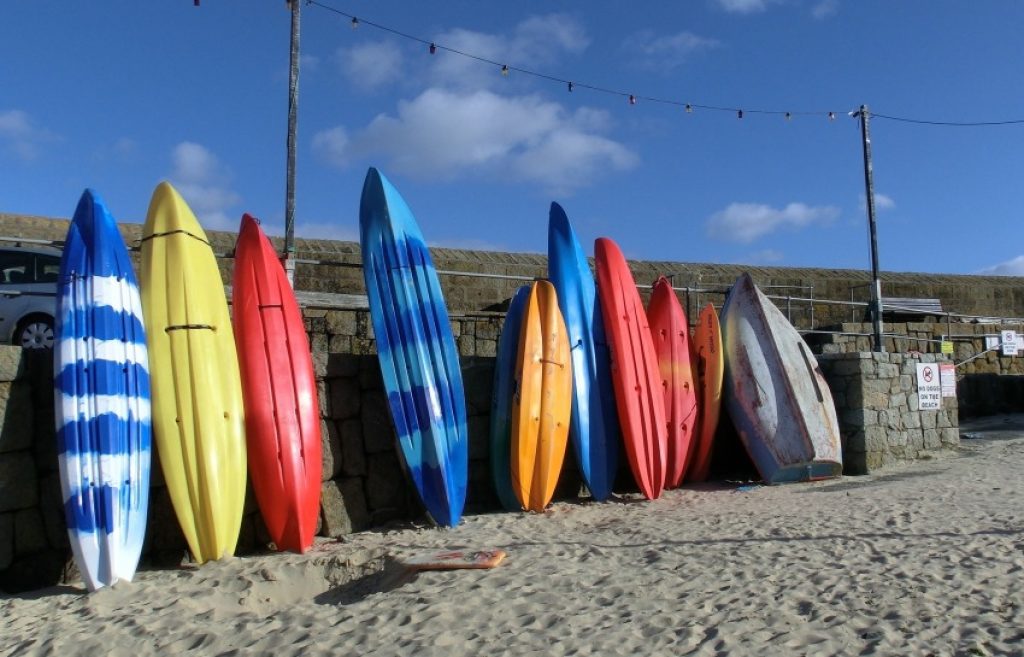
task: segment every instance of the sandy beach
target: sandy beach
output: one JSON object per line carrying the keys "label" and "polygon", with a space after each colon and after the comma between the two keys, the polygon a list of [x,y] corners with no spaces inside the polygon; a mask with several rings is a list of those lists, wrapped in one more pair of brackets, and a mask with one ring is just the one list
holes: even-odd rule
{"label": "sandy beach", "polygon": [[[0,655],[146,655],[191,653],[211,655],[584,655],[1024,655],[1024,426],[1019,417],[996,417],[961,427],[964,437],[959,453],[869,475],[811,484],[770,487],[721,482],[669,492],[653,503],[626,498],[604,503],[556,504],[544,514],[494,514],[471,516],[455,530],[408,526],[319,542],[310,555],[267,555],[179,569],[141,571],[134,582],[88,596],[81,587],[66,586],[0,598]],[[503,547],[510,556],[494,570],[411,573],[400,564],[401,556],[435,548],[480,548]]]}

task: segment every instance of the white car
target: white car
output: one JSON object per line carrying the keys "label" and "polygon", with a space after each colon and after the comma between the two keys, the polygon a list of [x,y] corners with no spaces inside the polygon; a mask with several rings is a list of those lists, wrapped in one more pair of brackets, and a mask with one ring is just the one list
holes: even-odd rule
{"label": "white car", "polygon": [[60,267],[61,251],[57,249],[42,247],[0,246],[0,341],[6,344],[20,345],[29,349],[52,349],[57,287]]}

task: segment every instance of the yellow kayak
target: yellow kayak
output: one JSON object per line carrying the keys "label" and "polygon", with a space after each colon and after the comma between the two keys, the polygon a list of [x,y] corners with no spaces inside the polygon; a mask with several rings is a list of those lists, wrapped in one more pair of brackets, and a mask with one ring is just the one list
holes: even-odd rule
{"label": "yellow kayak", "polygon": [[246,487],[246,462],[243,409],[238,362],[226,299],[215,259],[206,236],[187,204],[169,183],[163,182],[154,190],[143,232],[141,292],[151,370],[153,434],[171,500],[194,558],[199,563],[233,555],[239,534]]}
{"label": "yellow kayak", "polygon": [[572,392],[572,374],[569,343],[565,324],[559,308],[555,287],[545,279],[533,283],[521,327],[516,367],[516,391],[512,401],[511,462],[511,477],[513,491],[524,509],[540,512],[549,504],[554,494],[565,456],[570,419]]}

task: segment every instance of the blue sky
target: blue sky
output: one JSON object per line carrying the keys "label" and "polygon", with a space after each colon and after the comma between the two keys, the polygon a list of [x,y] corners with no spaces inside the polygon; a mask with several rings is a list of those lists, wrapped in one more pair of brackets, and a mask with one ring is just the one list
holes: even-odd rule
{"label": "blue sky", "polygon": [[[358,239],[358,200],[367,166],[378,166],[404,194],[430,243],[442,246],[544,252],[549,202],[561,202],[589,252],[596,236],[612,236],[632,259],[868,269],[869,258],[859,126],[847,113],[865,102],[878,114],[937,121],[1024,120],[1024,50],[1019,46],[1024,3],[1008,0],[969,3],[935,0],[692,0],[673,2],[574,0],[555,2],[321,0],[324,5],[364,19],[356,30],[349,19],[317,5],[303,5],[296,213],[298,236]],[[154,185],[166,178],[178,187],[207,228],[236,230],[243,211],[258,215],[270,233],[283,234],[289,12],[281,0],[146,0],[4,2],[0,19],[0,211],[68,217],[85,186],[97,189],[120,221],[142,222]],[[917,125],[874,117],[872,123],[881,269],[893,271],[1024,274],[1024,124],[982,128]],[[365,20],[492,60],[578,82],[576,88],[518,73],[502,76],[497,68],[374,29]],[[645,97],[745,110],[745,115],[650,102]],[[638,95],[639,101],[580,88],[583,83]],[[753,110],[793,111],[791,120]]]}

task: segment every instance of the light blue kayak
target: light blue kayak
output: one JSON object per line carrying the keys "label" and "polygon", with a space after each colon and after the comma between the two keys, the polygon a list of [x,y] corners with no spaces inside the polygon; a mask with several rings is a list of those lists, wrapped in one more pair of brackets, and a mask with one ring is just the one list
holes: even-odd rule
{"label": "light blue kayak", "polygon": [[87,587],[92,591],[134,577],[145,536],[149,494],[151,454],[150,377],[139,290],[126,247],[114,221],[98,195],[87,189],[81,198],[68,231],[60,269],[55,330],[54,376],[58,459],[68,533],[74,557]]}
{"label": "light blue kayak", "polygon": [[621,439],[612,379],[610,354],[601,313],[597,306],[597,290],[588,262],[564,211],[558,203],[552,203],[549,216],[548,277],[555,287],[570,343],[573,372],[573,395],[570,428],[570,437],[582,476],[593,498],[599,501],[607,499],[611,494],[617,468],[619,446]]}
{"label": "light blue kayak", "polygon": [[457,526],[464,507],[467,486],[468,442],[466,407],[460,366],[443,295],[427,246],[412,213],[396,189],[376,168],[370,168],[364,183],[360,208],[360,235],[364,275],[376,340],[377,352],[393,421],[407,471],[432,520],[443,526]]}
{"label": "light blue kayak", "polygon": [[508,510],[521,510],[522,506],[516,495],[511,482],[511,443],[512,420],[511,413],[513,397],[516,392],[516,362],[522,324],[532,286],[526,284],[517,290],[510,303],[502,328],[499,340],[495,365],[490,422],[490,459],[492,476],[497,494],[503,507]]}

